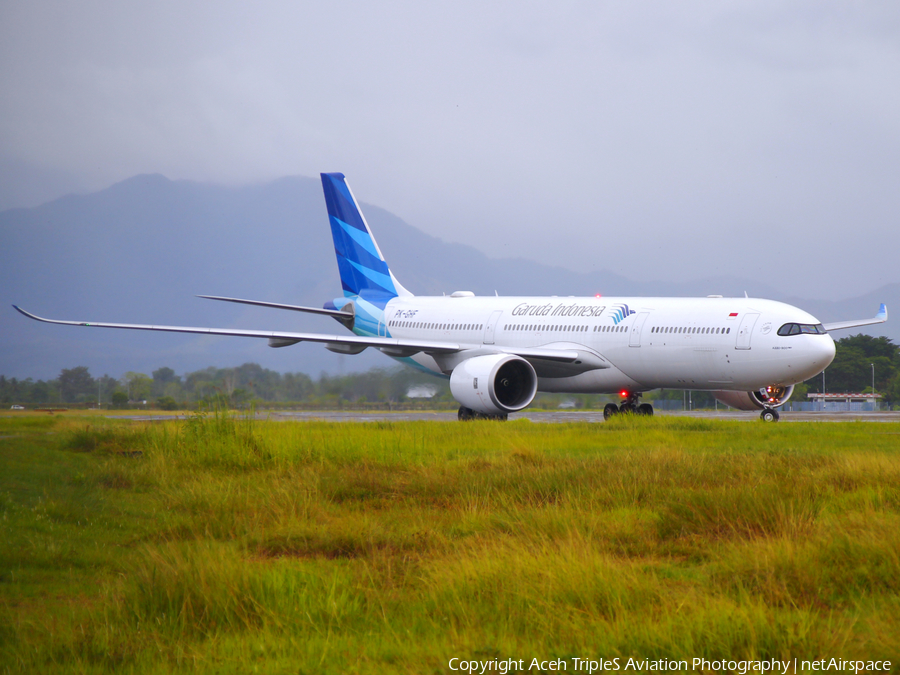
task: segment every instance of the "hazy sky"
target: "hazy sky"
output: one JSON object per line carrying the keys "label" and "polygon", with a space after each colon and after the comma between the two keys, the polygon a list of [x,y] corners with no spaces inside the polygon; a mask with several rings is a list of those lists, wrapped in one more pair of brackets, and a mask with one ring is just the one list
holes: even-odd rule
{"label": "hazy sky", "polygon": [[696,278],[719,275],[758,276],[806,297],[848,296],[900,280],[900,5],[889,1],[603,2],[231,2],[61,2],[0,0],[0,163],[31,179],[92,190],[146,171],[201,181],[247,183],[288,175],[344,171],[360,201],[376,203],[434,236],[471,244],[496,257],[521,256],[584,271],[604,268],[635,278]]}

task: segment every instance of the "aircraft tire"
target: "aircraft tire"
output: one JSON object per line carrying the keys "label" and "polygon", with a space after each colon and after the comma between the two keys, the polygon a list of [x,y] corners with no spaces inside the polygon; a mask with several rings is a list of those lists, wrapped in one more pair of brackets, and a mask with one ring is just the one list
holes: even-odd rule
{"label": "aircraft tire", "polygon": [[604,408],[603,412],[604,420],[607,420],[619,413],[618,406],[612,403],[608,403]]}
{"label": "aircraft tire", "polygon": [[645,416],[653,416],[654,412],[653,408],[651,404],[644,403],[640,405],[637,409],[637,414]]}
{"label": "aircraft tire", "polygon": [[463,406],[459,408],[458,415],[458,420],[464,422],[471,421],[475,419],[475,415],[474,411],[466,407]]}
{"label": "aircraft tire", "polygon": [[770,408],[766,408],[760,413],[760,418],[765,422],[776,422],[779,420],[780,416],[777,410]]}

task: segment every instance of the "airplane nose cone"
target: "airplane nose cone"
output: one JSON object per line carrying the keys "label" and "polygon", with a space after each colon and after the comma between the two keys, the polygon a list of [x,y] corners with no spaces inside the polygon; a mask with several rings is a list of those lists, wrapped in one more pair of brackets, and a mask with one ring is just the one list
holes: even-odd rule
{"label": "airplane nose cone", "polygon": [[831,364],[835,355],[835,344],[830,335],[812,335],[808,336],[799,336],[805,339],[798,356],[800,357],[795,363],[797,375],[801,375],[803,380],[816,376]]}
{"label": "airplane nose cone", "polygon": [[819,346],[821,353],[821,357],[824,362],[823,369],[829,365],[830,365],[834,358],[836,353],[836,349],[834,341],[830,335],[826,335]]}
{"label": "airplane nose cone", "polygon": [[835,356],[836,350],[834,341],[829,334],[822,336],[815,336],[815,339],[809,341],[810,343],[805,351],[810,365],[810,371],[814,371],[813,375],[817,374],[828,367],[832,362]]}

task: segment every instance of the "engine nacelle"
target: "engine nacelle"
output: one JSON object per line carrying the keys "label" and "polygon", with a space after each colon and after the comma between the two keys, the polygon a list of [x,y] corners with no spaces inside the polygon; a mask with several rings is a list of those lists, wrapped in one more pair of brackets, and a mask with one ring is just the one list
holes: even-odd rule
{"label": "engine nacelle", "polygon": [[507,354],[492,354],[466,359],[453,369],[450,379],[450,386],[453,397],[463,406],[480,413],[494,415],[518,411],[529,405],[537,392],[537,377],[534,369],[529,362],[518,356]]}
{"label": "engine nacelle", "polygon": [[712,392],[717,400],[731,407],[741,410],[757,410],[765,408],[776,408],[785,404],[791,396],[794,390],[794,385],[771,385],[751,392],[729,391],[716,391]]}

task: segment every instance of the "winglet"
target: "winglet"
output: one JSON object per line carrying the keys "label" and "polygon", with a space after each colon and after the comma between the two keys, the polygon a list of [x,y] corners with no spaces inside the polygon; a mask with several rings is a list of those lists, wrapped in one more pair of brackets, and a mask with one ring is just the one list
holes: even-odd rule
{"label": "winglet", "polygon": [[92,324],[88,322],[68,321],[49,319],[35,315],[25,310],[14,304],[12,306],[21,314],[33,320],[49,323],[64,325],[70,325],[91,326]]}
{"label": "winglet", "polygon": [[887,322],[888,314],[885,303],[881,303],[879,311],[874,318],[865,320],[856,320],[828,323],[824,324],[825,330],[829,332],[836,330],[872,325]]}
{"label": "winglet", "polygon": [[36,320],[42,320],[41,318],[34,315],[24,310],[17,305],[13,304],[13,308],[20,313],[29,318]]}

